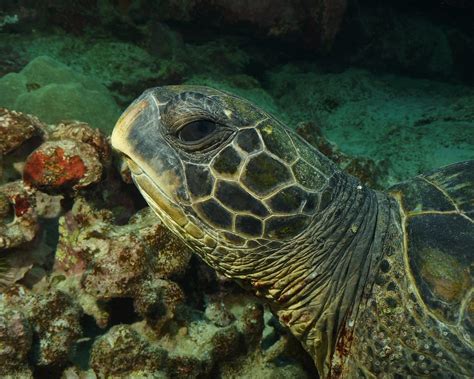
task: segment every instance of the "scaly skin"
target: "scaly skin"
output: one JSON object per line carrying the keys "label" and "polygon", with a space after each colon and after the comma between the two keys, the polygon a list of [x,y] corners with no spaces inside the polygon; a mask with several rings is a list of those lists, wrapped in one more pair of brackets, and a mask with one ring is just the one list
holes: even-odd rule
{"label": "scaly skin", "polygon": [[[405,261],[405,238],[401,222],[404,216],[399,203],[393,196],[371,190],[352,177],[342,172],[327,158],[268,114],[242,99],[213,89],[193,86],[173,86],[148,90],[127,109],[115,127],[112,137],[112,145],[123,154],[131,170],[133,179],[146,200],[165,224],[213,268],[267,299],[275,314],[303,344],[312,356],[321,377],[343,377],[391,375],[460,375],[472,370],[460,352],[448,352],[450,333],[439,335],[439,325],[427,314],[419,315],[420,299],[407,306],[412,284]],[[419,362],[427,347],[436,347],[428,366]],[[394,280],[390,288],[381,285],[381,278]],[[414,345],[405,334],[416,332]],[[472,347],[463,350],[472,353]]]}

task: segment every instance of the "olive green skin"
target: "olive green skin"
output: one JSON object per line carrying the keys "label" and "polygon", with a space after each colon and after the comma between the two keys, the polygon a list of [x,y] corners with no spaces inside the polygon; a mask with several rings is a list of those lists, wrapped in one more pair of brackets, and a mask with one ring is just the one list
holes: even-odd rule
{"label": "olive green skin", "polygon": [[[458,376],[472,374],[472,259],[474,252],[472,225],[473,200],[472,161],[432,174],[440,181],[450,179],[439,188],[420,185],[432,179],[417,178],[392,189],[390,195],[368,189],[356,179],[340,171],[335,164],[270,115],[241,98],[209,88],[194,86],[170,86],[148,90],[128,108],[116,125],[112,137],[112,145],[125,156],[135,183],[162,221],[212,267],[268,300],[275,314],[303,344],[312,356],[321,377],[364,377],[406,375]],[[210,120],[218,126],[205,140],[190,143],[180,140],[179,133],[186,125],[198,120]],[[456,250],[449,250],[450,240],[443,240],[441,230],[435,238],[429,231],[434,227],[455,233]],[[417,334],[407,342],[405,329],[396,326],[404,323],[413,327]],[[452,207],[444,211],[439,199],[440,190]],[[443,266],[446,254],[452,263]],[[430,204],[430,212],[425,212],[424,204]]]}

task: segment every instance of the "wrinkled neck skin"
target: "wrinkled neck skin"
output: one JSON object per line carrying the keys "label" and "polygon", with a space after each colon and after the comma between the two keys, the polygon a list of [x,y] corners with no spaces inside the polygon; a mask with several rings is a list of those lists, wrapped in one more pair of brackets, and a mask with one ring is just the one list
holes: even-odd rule
{"label": "wrinkled neck skin", "polygon": [[[243,263],[239,271],[238,262],[234,262],[233,269],[230,276],[240,278],[254,289],[257,294],[268,299],[274,312],[279,318],[304,345],[313,358],[321,377],[336,376],[342,370],[345,356],[349,353],[352,330],[356,322],[358,307],[364,288],[373,281],[373,276],[382,254],[383,240],[395,207],[392,200],[386,195],[360,185],[359,180],[338,171],[335,175],[335,181],[332,202],[326,209],[317,216],[308,231],[281,248],[266,253],[264,258],[251,262],[248,257],[238,260]],[[247,269],[253,265],[251,272]]]}

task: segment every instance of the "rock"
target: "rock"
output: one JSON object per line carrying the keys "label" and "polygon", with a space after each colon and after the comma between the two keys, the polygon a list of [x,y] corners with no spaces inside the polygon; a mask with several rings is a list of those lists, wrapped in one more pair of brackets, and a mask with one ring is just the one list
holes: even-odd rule
{"label": "rock", "polygon": [[241,321],[241,327],[242,331],[246,338],[247,343],[251,346],[254,341],[261,339],[264,326],[264,310],[262,305],[258,303],[254,302],[250,302],[244,306]]}
{"label": "rock", "polygon": [[158,377],[160,369],[164,367],[167,356],[167,352],[163,349],[153,347],[132,327],[128,325],[119,325],[113,327],[104,335],[97,339],[92,348],[90,361],[90,365],[95,372],[100,378],[115,377],[119,376],[136,377],[139,373],[151,375],[154,377]]}
{"label": "rock", "polygon": [[65,366],[72,348],[82,332],[80,324],[81,310],[69,296],[62,292],[58,291],[52,291],[41,296],[36,296],[30,300],[29,304],[25,304],[38,341],[35,347],[35,354],[34,359],[39,366]]}
{"label": "rock", "polygon": [[218,301],[213,301],[206,306],[205,313],[206,318],[213,322],[216,326],[223,327],[230,325],[235,319],[235,316],[227,310],[223,303]]}
{"label": "rock", "polygon": [[69,139],[64,139],[45,142],[28,157],[25,163],[23,174],[25,184],[31,187],[47,192],[55,193],[62,191],[66,192],[69,190],[79,190],[96,183],[102,178],[102,166],[96,150],[90,145],[82,142]]}
{"label": "rock", "polygon": [[91,128],[91,126],[84,122],[72,120],[73,121],[64,121],[56,125],[51,131],[49,137],[52,140],[70,139],[90,145],[95,149],[100,159],[103,164],[109,164],[111,160],[111,148],[104,134],[97,129]]}
{"label": "rock", "polygon": [[31,197],[25,190],[21,181],[17,181],[0,186],[0,193],[2,205],[3,216],[0,222],[0,250],[9,249],[20,246],[32,241],[36,236],[39,230],[38,220],[33,201]]}
{"label": "rock", "polygon": [[[155,12],[157,18],[164,21],[169,20],[184,22],[189,22],[206,27],[210,25],[220,28],[228,28],[239,29],[243,32],[261,37],[271,37],[286,41],[303,41],[308,45],[323,51],[329,50],[337,33],[347,5],[345,0],[337,0],[329,1],[323,0],[315,1],[261,0],[243,3],[230,0],[222,0],[192,1],[184,2],[177,0],[168,0],[160,3],[160,7],[156,10],[152,8],[150,12]],[[146,1],[142,6],[147,6]]]}
{"label": "rock", "polygon": [[28,368],[27,357],[31,348],[33,336],[31,326],[27,318],[19,311],[6,306],[0,297],[0,376],[5,377],[8,375],[20,377],[32,375]]}
{"label": "rock", "polygon": [[68,121],[54,126],[49,134],[49,140],[41,145],[27,157],[23,171],[23,179],[26,185],[30,187],[52,193],[75,191],[97,183],[102,179],[104,167],[111,163],[111,149],[104,135],[96,129],[92,129],[88,124],[76,121]]}
{"label": "rock", "polygon": [[45,56],[41,56],[31,61],[19,74],[10,73],[0,79],[0,106],[20,111],[34,114],[47,123],[55,123],[69,119],[77,119],[87,122],[93,126],[101,129],[106,133],[110,133],[120,113],[119,108],[106,88],[94,80],[88,77],[75,72],[65,65]]}
{"label": "rock", "polygon": [[[183,301],[184,296],[180,287],[167,278],[178,277],[187,269],[190,256],[189,250],[176,242],[175,238],[160,224],[151,210],[147,209],[134,216],[127,225],[113,225],[113,216],[110,211],[93,209],[84,198],[77,198],[71,211],[60,218],[60,236],[54,270],[55,275],[61,276],[64,282],[59,285],[73,294],[99,325],[104,326],[108,323],[108,312],[97,304],[117,298],[128,298],[133,299],[136,312],[149,322],[157,332],[170,320],[175,317],[177,306]],[[80,277],[81,287],[76,289],[74,282]]]}
{"label": "rock", "polygon": [[243,337],[235,325],[231,325],[231,326],[221,329],[214,334],[211,340],[211,344],[213,345],[213,352],[212,350],[213,358],[218,362],[222,360],[229,359],[233,359],[231,358],[237,356],[243,351]]}
{"label": "rock", "polygon": [[[350,47],[349,51],[354,48],[358,50],[353,52],[350,58],[351,63],[362,64],[367,67],[383,67],[385,71],[389,68],[398,71],[428,77],[446,77],[455,75],[455,57],[452,46],[456,45],[456,41],[450,41],[449,34],[449,29],[441,24],[419,16],[394,10],[386,6],[380,6],[372,8],[367,8],[359,15],[358,22],[362,24],[364,32],[357,36],[359,43]],[[354,36],[348,33],[345,38],[350,40],[346,44],[353,44]]]}
{"label": "rock", "polygon": [[183,292],[179,285],[171,281],[160,279],[151,279],[142,284],[135,295],[134,308],[147,322],[158,335],[167,323],[175,318],[178,312],[178,307],[183,304],[185,297]]}
{"label": "rock", "polygon": [[11,111],[5,108],[0,108],[0,155],[5,155],[11,152],[20,146],[26,141],[34,136],[44,136],[45,132],[45,125],[39,121],[39,119],[33,116],[20,113],[21,112]]}
{"label": "rock", "polygon": [[[67,294],[59,291],[53,290],[40,294],[35,294],[25,290],[19,286],[10,290],[2,296],[4,296],[5,306],[9,309],[14,309],[19,311],[23,314],[30,324],[33,338],[28,356],[21,357],[26,364],[26,359],[37,366],[54,368],[64,366],[66,363],[74,345],[82,331],[80,324],[81,310]],[[21,338],[21,334],[18,330],[18,338]]]}

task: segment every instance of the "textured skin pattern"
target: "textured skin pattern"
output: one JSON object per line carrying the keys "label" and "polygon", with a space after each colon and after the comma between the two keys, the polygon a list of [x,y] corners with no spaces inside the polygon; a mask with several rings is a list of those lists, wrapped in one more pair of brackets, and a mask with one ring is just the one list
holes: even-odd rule
{"label": "textured skin pattern", "polygon": [[[472,374],[472,261],[473,162],[460,166],[452,166],[395,187],[390,195],[371,190],[352,177],[343,173],[327,158],[268,114],[240,98],[204,87],[177,86],[152,89],[144,93],[123,115],[112,135],[112,144],[126,156],[135,182],[147,201],[166,225],[179,236],[211,266],[268,300],[275,314],[303,344],[312,356],[321,377],[382,377],[419,376],[453,377]],[[204,137],[189,142],[179,136],[181,131],[201,119],[206,122]],[[197,130],[187,130],[187,135],[200,135]]]}
{"label": "textured skin pattern", "polygon": [[474,371],[473,320],[474,303],[473,291],[474,227],[472,216],[474,207],[474,161],[451,165],[392,187],[391,192],[400,203],[400,212],[394,213],[384,245],[384,253],[373,284],[367,287],[359,309],[359,315],[351,342],[350,356],[345,367],[345,377],[404,377],[409,375],[417,377],[453,378],[470,377]]}

